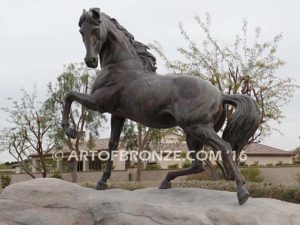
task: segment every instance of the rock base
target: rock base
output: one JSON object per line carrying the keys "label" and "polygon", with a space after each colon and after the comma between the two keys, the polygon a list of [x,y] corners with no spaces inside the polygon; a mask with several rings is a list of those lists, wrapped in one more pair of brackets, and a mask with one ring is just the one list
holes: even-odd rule
{"label": "rock base", "polygon": [[236,193],[190,188],[177,188],[164,190],[160,190],[156,188],[150,188],[133,191],[114,189],[99,191],[94,190],[61,180],[52,178],[38,179],[25,182],[18,183],[8,186],[0,195],[0,225],[22,224],[27,225],[107,225],[159,225],[163,224],[174,225],[207,225],[211,224],[218,225],[230,225],[234,224],[251,225],[277,225],[300,224],[300,205],[272,199],[268,199],[250,198],[244,205],[240,206],[237,201]]}

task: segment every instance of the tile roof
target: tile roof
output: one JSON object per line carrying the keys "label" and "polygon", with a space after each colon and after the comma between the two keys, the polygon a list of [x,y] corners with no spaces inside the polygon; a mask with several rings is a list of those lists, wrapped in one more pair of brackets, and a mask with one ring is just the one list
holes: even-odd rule
{"label": "tile roof", "polygon": [[295,154],[300,153],[300,146],[296,148],[297,149],[292,150]]}
{"label": "tile roof", "polygon": [[155,146],[152,147],[153,150],[168,151],[173,151],[177,150],[184,151],[188,151],[188,150],[187,146],[185,142],[181,142],[177,143],[160,143],[156,148],[158,149],[155,149]]}
{"label": "tile roof", "polygon": [[246,155],[250,155],[271,156],[291,156],[294,154],[293,151],[285,151],[280,149],[265,145],[256,143],[253,143],[246,147],[245,151]]}
{"label": "tile roof", "polygon": [[[248,156],[249,155],[255,156],[253,155],[260,156],[291,156],[295,153],[292,151],[285,151],[280,149],[265,145],[256,143],[252,143],[246,147],[245,152]],[[187,146],[185,142],[181,142],[183,143],[162,143],[160,146],[160,150],[173,150],[171,151],[179,150],[186,151],[188,150]]]}
{"label": "tile roof", "polygon": [[104,150],[108,149],[109,139],[110,138],[103,138],[101,139],[95,140],[95,145],[94,149],[100,150]]}

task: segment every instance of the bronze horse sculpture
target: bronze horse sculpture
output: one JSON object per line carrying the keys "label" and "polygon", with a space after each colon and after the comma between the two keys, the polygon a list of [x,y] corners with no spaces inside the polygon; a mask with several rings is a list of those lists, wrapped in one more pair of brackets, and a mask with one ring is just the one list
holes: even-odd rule
{"label": "bronze horse sculpture", "polygon": [[[245,181],[232,157],[232,151],[240,151],[250,137],[254,134],[260,123],[260,111],[256,103],[251,97],[244,95],[225,95],[208,82],[192,76],[174,76],[160,75],[156,73],[156,58],[147,51],[147,46],[135,40],[132,34],[130,33],[114,19],[101,12],[98,8],[93,8],[88,11],[84,10],[79,22],[80,31],[86,50],[85,62],[88,67],[97,68],[99,59],[101,66],[101,71],[94,83],[90,94],[72,92],[68,93],[65,99],[65,105],[63,115],[62,126],[69,137],[76,138],[77,132],[69,126],[68,120],[72,102],[76,101],[89,109],[102,113],[107,112],[111,114],[111,131],[109,145],[109,151],[117,149],[121,132],[126,118],[130,119],[149,127],[158,128],[168,128],[179,126],[185,132],[187,145],[189,150],[200,151],[204,145],[208,145],[221,152],[223,160],[232,173],[237,184],[237,194],[240,205],[246,202],[249,196],[249,192],[245,186]],[[197,173],[204,171],[203,162],[195,157],[190,168],[169,172],[158,188],[166,189],[171,187],[171,181],[179,176]],[[106,182],[110,177],[113,163],[110,159],[106,165],[102,178],[97,184],[96,189],[102,190],[107,188]],[[235,111],[232,117],[227,123],[221,138],[216,134],[225,122],[226,112],[225,104],[229,104],[235,107]]]}

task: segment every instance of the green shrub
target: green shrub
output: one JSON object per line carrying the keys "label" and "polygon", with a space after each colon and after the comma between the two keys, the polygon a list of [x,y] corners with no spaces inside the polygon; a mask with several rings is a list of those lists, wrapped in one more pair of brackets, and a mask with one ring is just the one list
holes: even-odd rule
{"label": "green shrub", "polygon": [[280,161],[275,164],[276,166],[280,166],[284,164],[282,163],[284,162]]}
{"label": "green shrub", "polygon": [[133,176],[132,173],[129,173],[128,176],[128,181],[132,181],[133,177],[132,179]]}
{"label": "green shrub", "polygon": [[263,181],[263,177],[261,176],[260,171],[257,167],[247,167],[249,168],[245,168],[241,170],[241,172],[247,181],[254,182],[261,182]]}
{"label": "green shrub", "polygon": [[243,162],[239,162],[239,166],[243,167],[247,164],[246,163],[244,160]]}
{"label": "green shrub", "polygon": [[[299,203],[300,203],[300,187],[298,186],[291,186],[279,184],[271,184],[273,183],[267,184],[265,182],[263,186],[256,183],[247,184],[251,197],[257,197],[272,198],[290,202]],[[259,183],[262,184],[264,183]]]}
{"label": "green shrub", "polygon": [[3,164],[0,164],[0,169],[9,169],[12,167],[6,163]]}
{"label": "green shrub", "polygon": [[273,165],[273,163],[270,163],[266,164],[266,166],[272,167]]}
{"label": "green shrub", "polygon": [[168,168],[171,169],[179,169],[179,164],[175,164],[171,165],[168,165]]}
{"label": "green shrub", "polygon": [[187,152],[183,152],[179,155],[181,155],[181,158],[186,158],[187,154]]}
{"label": "green shrub", "polygon": [[59,171],[54,171],[54,172],[51,177],[53,178],[62,179],[63,179]]}
{"label": "green shrub", "polygon": [[205,171],[200,173],[189,175],[186,179],[186,181],[196,181],[211,180],[216,180],[212,177],[212,173],[210,171],[206,170]]}
{"label": "green shrub", "polygon": [[300,172],[296,173],[296,179],[300,184],[300,173],[298,173]]}
{"label": "green shrub", "polygon": [[4,188],[8,186],[9,184],[10,186],[11,181],[11,177],[7,175],[1,175],[1,179],[0,177],[1,181],[1,187]]}
{"label": "green shrub", "polygon": [[187,160],[184,160],[186,161],[182,164],[182,168],[187,168],[191,167],[191,163],[192,165],[191,161]]}
{"label": "green shrub", "polygon": [[280,199],[290,202],[292,202],[299,203],[300,201],[300,188],[297,189],[293,188],[289,188],[284,191],[282,192],[281,193]]}
{"label": "green shrub", "polygon": [[155,163],[153,164],[147,164],[145,168],[147,170],[156,170],[161,169],[160,165]]}

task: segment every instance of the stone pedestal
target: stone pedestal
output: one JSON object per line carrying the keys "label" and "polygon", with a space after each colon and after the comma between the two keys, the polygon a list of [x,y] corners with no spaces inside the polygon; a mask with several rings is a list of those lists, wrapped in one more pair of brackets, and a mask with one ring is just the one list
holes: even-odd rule
{"label": "stone pedestal", "polygon": [[92,225],[96,224],[115,225],[135,225],[139,224],[148,225],[159,225],[163,224],[182,225],[206,224],[209,225],[230,225],[234,224],[253,225],[286,225],[299,224],[300,220],[300,205],[272,199],[268,199],[250,198],[244,205],[239,206],[235,192],[228,192],[198,189],[194,188],[178,188],[163,190],[155,188],[151,188],[129,191],[118,189],[111,189],[103,191],[99,191],[82,187],[76,184],[53,178],[46,178],[42,179],[35,179],[30,181],[17,183],[9,186],[0,194],[0,225],[16,224],[33,225],[69,225],[79,224]]}

